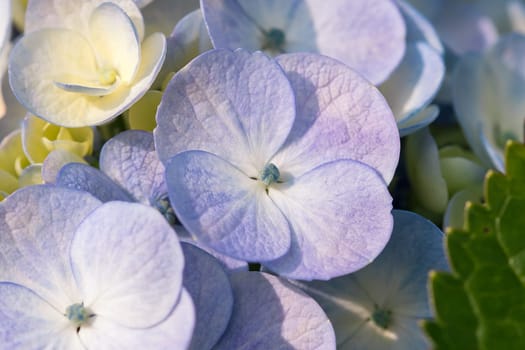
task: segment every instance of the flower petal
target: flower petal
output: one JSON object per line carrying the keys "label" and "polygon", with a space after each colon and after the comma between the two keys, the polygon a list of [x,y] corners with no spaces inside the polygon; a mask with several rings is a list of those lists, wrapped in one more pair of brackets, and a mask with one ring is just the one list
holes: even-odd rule
{"label": "flower petal", "polygon": [[69,247],[75,228],[86,215],[102,203],[87,193],[44,185],[22,188],[0,203],[0,268],[0,280],[22,284],[42,297],[62,313],[78,295],[72,275],[68,257]]}
{"label": "flower petal", "polygon": [[281,256],[288,250],[290,243],[290,231],[288,223],[281,212],[266,194],[262,182],[250,178],[228,162],[210,153],[199,151],[188,151],[176,155],[167,163],[166,178],[171,203],[180,221],[198,240],[220,252],[238,259],[249,261],[271,260]]}
{"label": "flower petal", "polygon": [[37,1],[32,1],[27,5],[24,32],[27,33],[46,28],[64,28],[77,30],[87,32],[88,20],[93,10],[102,3],[110,2],[122,8],[132,20],[140,40],[144,38],[144,24],[141,11],[132,0],[96,0],[84,1],[81,3],[69,0],[41,0]]}
{"label": "flower petal", "polygon": [[345,158],[357,160],[367,164],[379,171],[387,183],[392,179],[399,157],[399,136],[395,120],[387,103],[377,89],[348,67],[330,58],[306,53],[280,55],[277,60],[285,71],[295,92],[297,116],[291,132],[285,144],[273,161],[279,167],[297,176],[325,162]]}
{"label": "flower petal", "polygon": [[143,204],[150,204],[150,197],[157,195],[166,194],[164,175],[165,170],[163,165],[159,160],[154,147],[153,135],[151,133],[137,130],[132,130],[121,133],[107,141],[103,146],[100,157],[100,169],[119,185],[133,195],[133,197]]}
{"label": "flower petal", "polygon": [[84,349],[77,335],[74,327],[64,315],[65,310],[58,310],[50,305],[31,290],[23,286],[11,283],[1,282],[0,287],[0,342],[5,349],[21,350],[28,349],[63,349],[80,350]]}
{"label": "flower petal", "polygon": [[[203,0],[202,7],[204,17],[213,43],[216,48],[225,48],[234,49],[240,47],[253,51],[265,49],[271,53],[316,52],[338,59],[361,73],[369,80],[375,83],[380,83],[385,79],[400,61],[405,47],[405,24],[394,2],[378,0],[332,0],[328,6],[323,0],[288,1],[276,0],[270,1]],[[279,49],[268,49],[266,36],[274,29],[282,31],[284,35],[284,42]]]}
{"label": "flower petal", "polygon": [[108,202],[94,211],[78,226],[71,247],[71,263],[75,279],[83,296],[82,301],[97,315],[125,327],[144,328],[153,326],[166,318],[178,300],[182,284],[182,274],[184,261],[181,249],[176,235],[162,215],[150,207],[135,203],[119,202]]}
{"label": "flower petal", "polygon": [[156,145],[160,158],[163,162],[178,153],[187,150],[202,150],[211,152],[227,160],[251,176],[257,176],[271,156],[279,149],[287,137],[295,117],[294,96],[288,80],[278,65],[261,52],[250,54],[245,51],[213,50],[201,55],[173,77],[165,92],[157,114],[157,127],[154,132]]}
{"label": "flower petal", "polygon": [[64,187],[84,191],[90,193],[102,202],[115,201],[120,201],[135,202],[135,200],[129,193],[112,181],[109,177],[99,170],[88,165],[79,163],[70,163],[62,167],[58,173],[55,184],[60,187]]}
{"label": "flower petal", "polygon": [[191,344],[190,349],[199,350],[203,350],[212,349],[224,332],[229,322],[232,313],[233,301],[233,296],[231,287],[228,276],[218,260],[202,250],[191,244],[182,243],[185,260],[184,276],[183,281],[184,286],[191,296],[195,306],[197,319]]}
{"label": "flower petal", "polygon": [[152,327],[142,328],[129,328],[102,317],[98,317],[89,327],[85,327],[80,330],[79,336],[86,348],[91,349],[187,349],[192,337],[192,333],[195,320],[195,313],[189,293],[182,289],[180,295],[180,297],[175,307],[164,321]]}
{"label": "flower petal", "polygon": [[82,158],[75,154],[65,150],[58,149],[51,152],[45,159],[43,163],[41,172],[44,183],[48,183],[55,184],[58,174],[62,167],[69,163],[78,163],[87,164],[87,162]]}
{"label": "flower petal", "polygon": [[431,47],[424,43],[420,42],[407,45],[404,58],[400,64],[386,82],[380,86],[380,90],[387,100],[393,112],[399,126],[407,119],[418,112],[431,102],[438,90],[444,77],[445,71],[445,67],[441,55]]}
{"label": "flower petal", "polygon": [[89,21],[89,37],[97,58],[99,69],[110,69],[116,71],[122,82],[128,84],[132,83],[134,76],[137,71],[140,61],[140,42],[131,19],[127,15],[122,8],[115,4],[110,2],[105,2],[95,8],[91,14]]}
{"label": "flower petal", "polygon": [[213,348],[218,350],[241,349],[282,349],[289,348],[310,350],[335,349],[335,342],[333,329],[325,314],[316,302],[298,289],[285,281],[269,274],[254,272],[239,272],[231,275],[231,281],[234,293],[234,307],[231,321],[225,333],[218,344]]}
{"label": "flower petal", "polygon": [[390,237],[392,226],[392,200],[385,183],[376,171],[363,163],[349,160],[341,160],[324,164],[294,179],[292,183],[277,184],[269,193],[270,197],[283,212],[292,227],[293,232],[291,250],[282,258],[263,264],[280,275],[296,279],[328,279],[355,271],[370,263],[382,250]]}
{"label": "flower petal", "polygon": [[[324,282],[317,281],[309,283],[303,283],[302,287],[322,305],[335,327],[338,347],[374,348],[405,349],[422,349],[428,347],[427,341],[418,325],[418,319],[431,317],[426,285],[430,269],[448,269],[443,246],[443,234],[434,224],[420,216],[410,212],[394,210],[394,230],[391,238],[384,250],[371,264],[352,274]],[[377,326],[371,317],[377,308],[391,312],[391,324],[385,329]]]}

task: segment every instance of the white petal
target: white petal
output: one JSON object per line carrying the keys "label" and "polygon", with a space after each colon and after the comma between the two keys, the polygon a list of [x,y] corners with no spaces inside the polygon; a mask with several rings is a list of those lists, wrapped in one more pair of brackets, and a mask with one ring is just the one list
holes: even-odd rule
{"label": "white petal", "polygon": [[85,346],[89,349],[187,349],[191,339],[195,318],[195,314],[192,301],[187,291],[183,289],[180,295],[180,299],[173,310],[164,321],[152,327],[142,328],[128,328],[103,317],[97,317],[91,326],[82,328],[79,333],[79,336]]}
{"label": "white petal", "polygon": [[90,37],[89,35],[90,42],[93,46],[98,63],[100,69],[105,69],[114,70],[123,83],[131,84],[140,62],[140,42],[131,20],[121,8],[114,4],[110,3],[103,3],[93,11],[89,20]]}
{"label": "white petal", "polygon": [[61,349],[80,350],[84,349],[76,333],[76,329],[64,315],[65,310],[57,310],[50,305],[31,290],[19,285],[4,282],[0,284],[0,344],[3,349],[17,350],[36,349]]}
{"label": "white petal", "polygon": [[74,275],[83,296],[83,301],[94,313],[125,327],[142,328],[153,326],[166,318],[178,299],[182,284],[183,258],[181,248],[175,233],[161,214],[153,208],[139,204],[123,202],[108,202],[94,211],[79,225],[71,245],[71,262]]}
{"label": "white petal", "polygon": [[0,280],[18,283],[30,288],[62,312],[71,304],[78,296],[69,261],[69,247],[76,227],[84,217],[101,203],[89,194],[82,192],[48,186],[35,186],[24,188],[14,193],[0,204],[0,267]]}

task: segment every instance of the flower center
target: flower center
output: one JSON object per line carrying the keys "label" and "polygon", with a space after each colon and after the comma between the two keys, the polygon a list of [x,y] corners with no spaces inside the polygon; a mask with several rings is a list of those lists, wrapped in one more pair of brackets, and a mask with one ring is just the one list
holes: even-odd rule
{"label": "flower center", "polygon": [[372,321],[378,326],[383,329],[388,329],[392,321],[392,312],[389,310],[382,309],[376,306],[376,308],[373,313],[371,317]]}
{"label": "flower center", "polygon": [[75,326],[79,327],[88,323],[89,321],[94,315],[88,308],[84,307],[84,303],[77,303],[71,305],[67,307],[65,315]]}
{"label": "flower center", "polygon": [[265,166],[260,175],[260,180],[268,187],[271,183],[276,182],[277,182],[280,176],[280,173],[278,168],[272,163],[270,163]]}
{"label": "flower center", "polygon": [[117,77],[117,73],[115,69],[104,68],[104,69],[99,70],[98,74],[99,80],[99,82],[103,85],[111,85],[116,81]]}
{"label": "flower center", "polygon": [[181,224],[176,216],[174,211],[169,201],[168,195],[166,194],[159,197],[155,200],[154,200],[152,204],[166,219],[171,226],[172,226],[179,224]]}
{"label": "flower center", "polygon": [[264,32],[264,41],[262,47],[263,50],[267,50],[273,53],[284,53],[285,34],[282,30],[276,28],[272,28],[268,31]]}

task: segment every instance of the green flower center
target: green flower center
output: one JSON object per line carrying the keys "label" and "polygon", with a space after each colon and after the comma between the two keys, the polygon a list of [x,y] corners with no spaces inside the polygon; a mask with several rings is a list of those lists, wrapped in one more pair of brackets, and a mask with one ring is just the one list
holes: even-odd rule
{"label": "green flower center", "polygon": [[391,325],[392,319],[392,312],[389,310],[382,309],[376,306],[376,308],[372,314],[371,319],[377,326],[383,329],[389,329],[387,328]]}
{"label": "green flower center", "polygon": [[89,321],[94,315],[88,308],[84,307],[84,303],[77,303],[71,305],[67,307],[65,315],[75,326],[79,327],[88,323]]}
{"label": "green flower center", "polygon": [[280,173],[278,168],[272,163],[270,163],[265,166],[260,175],[260,179],[266,186],[267,187],[272,183],[277,182],[280,176]]}
{"label": "green flower center", "polygon": [[263,50],[267,50],[271,52],[278,53],[284,53],[285,33],[281,30],[276,28],[272,28],[268,31],[264,32],[264,41],[262,47]]}

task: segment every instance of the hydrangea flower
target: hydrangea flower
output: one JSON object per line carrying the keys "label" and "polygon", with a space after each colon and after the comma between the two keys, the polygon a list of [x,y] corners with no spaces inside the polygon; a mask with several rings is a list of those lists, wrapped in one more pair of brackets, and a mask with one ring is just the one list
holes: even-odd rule
{"label": "hydrangea flower", "polygon": [[467,140],[473,151],[483,162],[486,167],[494,167],[503,172],[504,168],[503,157],[504,147],[507,140],[524,140],[525,102],[525,36],[515,33],[501,37],[495,45],[483,53],[474,53],[467,55],[457,64],[453,78],[453,101],[458,120]]}
{"label": "hydrangea flower", "polygon": [[147,348],[186,348],[190,342],[194,321],[194,311],[191,299],[182,286],[184,260],[180,245],[172,229],[158,212],[140,204],[119,202],[102,203],[87,193],[44,185],[27,187],[16,192],[0,204],[0,339],[2,345],[10,349],[53,348],[58,349]]}
{"label": "hydrangea flower", "polygon": [[282,275],[306,279],[326,279],[358,269],[372,261],[383,248],[391,233],[391,198],[386,187],[393,175],[399,156],[399,136],[392,112],[376,88],[346,66],[332,59],[314,54],[280,55],[276,62],[261,52],[251,54],[243,50],[231,51],[222,49],[204,53],[175,75],[166,90],[157,114],[157,127],[154,132],[156,148],[160,158],[166,164],[166,179],[171,203],[179,220],[200,242],[222,253],[241,260],[263,262],[265,266]]}
{"label": "hydrangea flower", "polygon": [[243,48],[251,51],[262,50],[272,55],[296,52],[317,52],[337,59],[357,70],[372,82],[377,84],[383,82],[400,62],[405,50],[405,42],[406,28],[402,17],[395,3],[388,0],[333,0],[328,2],[321,0],[261,0],[257,1],[237,0],[201,0],[201,6],[214,48]]}
{"label": "hydrangea flower", "polygon": [[[153,137],[152,133],[136,130],[130,130],[119,134],[105,143],[100,153],[100,170],[85,164],[73,163],[64,165],[59,162],[52,164],[44,163],[43,170],[45,181],[54,183],[58,186],[71,188],[88,192],[103,202],[118,201],[138,202],[155,208],[162,214],[170,225],[174,227],[181,240],[191,241],[197,245],[177,219],[169,201],[164,175],[165,169],[160,161],[154,148]],[[247,270],[247,263],[212,252],[229,270]]]}
{"label": "hydrangea flower", "polygon": [[335,335],[332,326],[325,313],[313,299],[285,280],[265,273],[241,271],[226,273],[217,260],[192,244],[182,243],[185,258],[184,285],[194,300],[197,319],[190,350],[267,349],[293,348],[307,350],[335,349]]}
{"label": "hydrangea flower", "polygon": [[144,25],[141,13],[132,0],[114,0],[107,2],[100,0],[84,1],[80,4],[66,0],[37,0],[30,3],[26,13],[26,32],[13,48],[9,62],[9,77],[12,88],[19,101],[33,114],[57,125],[68,127],[77,127],[101,124],[115,117],[128,108],[144,94],[151,85],[161,67],[165,54],[166,47],[164,34],[156,33],[144,38]]}
{"label": "hydrangea flower", "polygon": [[433,224],[419,215],[409,212],[394,210],[394,230],[391,238],[384,250],[373,263],[354,273],[324,282],[318,281],[300,284],[306,292],[316,299],[327,313],[334,326],[338,349],[395,350],[422,350],[430,347],[418,323],[422,319],[428,318],[432,316],[427,293],[427,280],[430,270],[448,270],[447,263],[443,247],[443,233]]}

